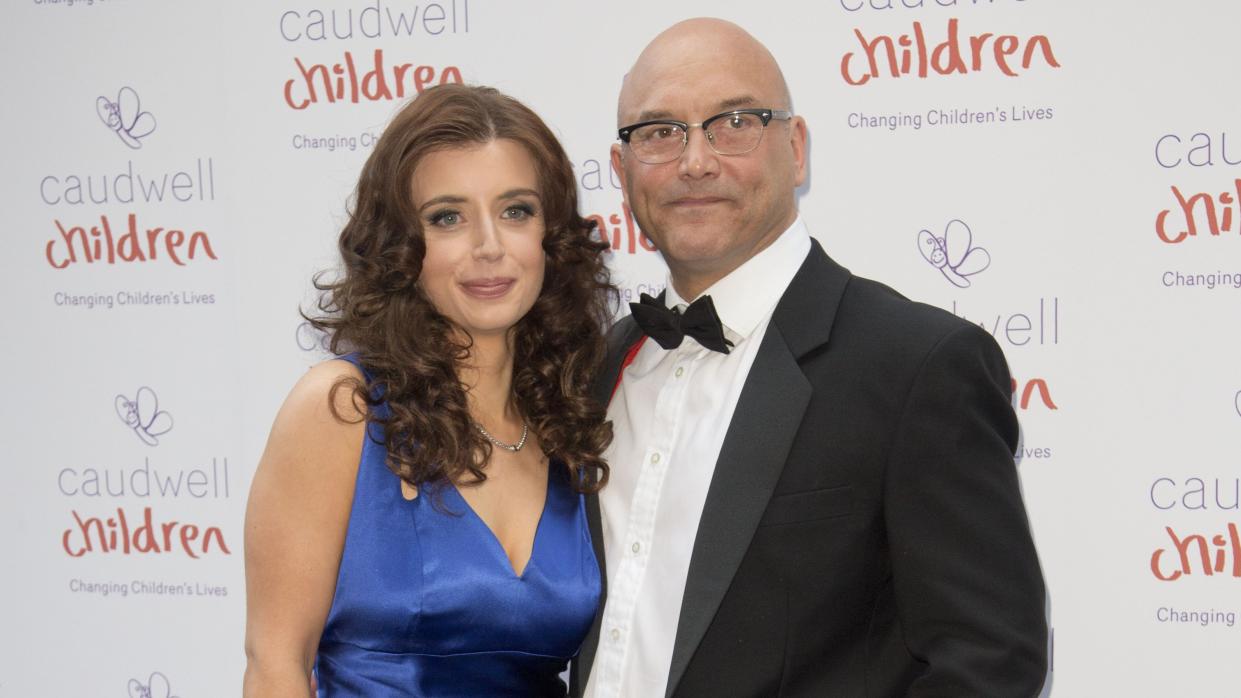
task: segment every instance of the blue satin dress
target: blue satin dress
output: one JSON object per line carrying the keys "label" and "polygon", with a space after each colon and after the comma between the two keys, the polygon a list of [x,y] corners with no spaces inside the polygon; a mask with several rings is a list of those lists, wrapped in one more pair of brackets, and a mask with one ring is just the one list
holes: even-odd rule
{"label": "blue satin dress", "polygon": [[[596,614],[601,585],[586,518],[583,497],[572,490],[563,464],[550,462],[546,502],[536,532],[531,559],[518,577],[498,540],[450,483],[426,484],[413,501],[404,499],[398,478],[385,466],[386,451],[381,442],[367,437],[362,450],[351,513],[333,601],[319,645],[315,669],[321,697],[356,696],[494,697],[503,696],[564,696],[567,690],[559,677],[580,646]],[[380,432],[371,424],[372,437]]]}

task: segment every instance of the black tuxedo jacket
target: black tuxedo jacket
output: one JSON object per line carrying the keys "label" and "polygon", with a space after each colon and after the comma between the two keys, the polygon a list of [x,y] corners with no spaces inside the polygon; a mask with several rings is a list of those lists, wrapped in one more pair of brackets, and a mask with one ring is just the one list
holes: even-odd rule
{"label": "black tuxedo jacket", "polygon": [[[694,544],[665,695],[682,697],[807,696],[966,696],[1013,697],[1038,695],[1045,678],[1047,643],[1044,588],[1013,461],[1018,432],[1006,359],[989,333],[944,311],[909,301],[885,286],[849,274],[816,243],[779,302],[748,376],[717,462]],[[642,335],[629,317],[609,335],[609,361],[596,392],[607,401],[626,352]],[[603,604],[574,668],[574,690],[583,692],[598,642]],[[597,556],[605,566],[597,498],[591,497],[588,510]]]}

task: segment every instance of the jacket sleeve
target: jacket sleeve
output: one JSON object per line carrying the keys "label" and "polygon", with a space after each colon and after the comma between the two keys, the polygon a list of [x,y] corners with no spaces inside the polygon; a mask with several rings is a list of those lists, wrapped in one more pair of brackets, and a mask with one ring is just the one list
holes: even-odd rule
{"label": "jacket sleeve", "polygon": [[1002,353],[992,337],[977,326],[966,325],[948,332],[928,353],[910,389],[885,474],[885,519],[891,551],[894,594],[908,650],[927,666],[910,690],[910,696],[1038,696],[1046,676],[1047,634],[1044,585],[1021,494],[1013,455],[1018,439],[1018,423],[1011,404],[1011,379]]}

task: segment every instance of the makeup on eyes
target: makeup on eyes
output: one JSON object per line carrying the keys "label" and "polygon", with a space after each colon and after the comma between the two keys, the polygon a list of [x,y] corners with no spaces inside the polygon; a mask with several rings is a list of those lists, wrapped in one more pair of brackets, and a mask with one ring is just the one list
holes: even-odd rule
{"label": "makeup on eyes", "polygon": [[[437,227],[451,227],[457,225],[462,217],[462,211],[456,208],[444,208],[432,212],[425,216],[425,222],[429,225]],[[525,220],[536,217],[539,213],[537,205],[530,202],[520,201],[505,206],[501,217],[513,220]],[[522,215],[518,217],[507,215],[512,211],[520,211]]]}

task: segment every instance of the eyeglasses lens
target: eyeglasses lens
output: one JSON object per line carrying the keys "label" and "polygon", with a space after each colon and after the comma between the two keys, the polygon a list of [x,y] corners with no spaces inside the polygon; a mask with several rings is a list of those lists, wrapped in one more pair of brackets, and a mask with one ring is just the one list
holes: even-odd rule
{"label": "eyeglasses lens", "polygon": [[[764,128],[761,118],[753,114],[732,114],[713,120],[706,129],[706,137],[713,150],[720,155],[740,155],[753,150],[761,140]],[[683,129],[675,124],[659,123],[639,127],[630,133],[629,146],[638,159],[647,164],[659,164],[669,162],[680,156],[684,149],[687,140]]]}

